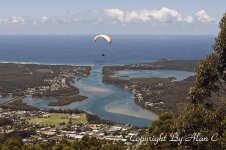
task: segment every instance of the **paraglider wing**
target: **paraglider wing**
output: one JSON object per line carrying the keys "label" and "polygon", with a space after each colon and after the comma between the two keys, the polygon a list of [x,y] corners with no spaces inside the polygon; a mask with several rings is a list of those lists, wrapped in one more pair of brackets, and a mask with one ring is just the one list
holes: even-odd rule
{"label": "paraglider wing", "polygon": [[94,37],[94,41],[95,43],[98,39],[103,38],[109,42],[110,43],[112,43],[112,37],[111,37],[108,35],[98,35]]}

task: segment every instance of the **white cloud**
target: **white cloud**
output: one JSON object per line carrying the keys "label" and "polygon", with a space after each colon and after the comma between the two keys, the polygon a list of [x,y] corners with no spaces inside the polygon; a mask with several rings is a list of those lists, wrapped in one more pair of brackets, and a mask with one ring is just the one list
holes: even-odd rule
{"label": "white cloud", "polygon": [[167,23],[180,22],[192,23],[193,21],[193,17],[191,16],[187,16],[183,17],[180,13],[175,10],[164,7],[160,8],[162,9],[156,10],[150,10],[132,11],[125,11],[118,9],[106,9],[105,12],[106,15],[111,17],[122,23],[137,22],[146,22],[152,20],[153,20],[160,23]]}
{"label": "white cloud", "polygon": [[41,21],[41,23],[49,23],[50,21],[48,17],[46,16],[42,16]]}
{"label": "white cloud", "polygon": [[32,23],[35,25],[39,24],[39,23],[44,24],[53,25],[68,24],[77,24],[81,21],[79,19],[74,17],[70,18],[66,18],[52,19],[46,16],[42,16],[41,18],[42,19],[38,21],[40,22],[37,22],[36,20]]}
{"label": "white cloud", "polygon": [[2,25],[17,24],[21,24],[19,25],[26,24],[25,19],[23,17],[17,16],[11,16],[13,17],[5,18],[0,18],[0,24]]}
{"label": "white cloud", "polygon": [[190,23],[192,22],[192,18],[191,16],[187,16],[183,17],[180,13],[175,10],[163,7],[159,10],[150,10],[149,12],[149,16],[152,17],[158,21],[162,23],[166,23],[179,22],[185,22]]}
{"label": "white cloud", "polygon": [[188,23],[193,23],[194,20],[192,16],[187,16],[183,19]]}
{"label": "white cloud", "polygon": [[13,16],[12,18],[11,16],[10,22],[14,24],[24,24],[25,22],[24,18],[23,17]]}
{"label": "white cloud", "polygon": [[208,15],[206,11],[205,10],[202,10],[198,11],[195,15],[200,22],[204,23],[208,23],[215,22],[215,18],[212,17]]}
{"label": "white cloud", "polygon": [[118,9],[106,9],[105,11],[106,15],[107,15],[116,19],[120,21],[121,22],[125,22],[125,16],[124,12]]}

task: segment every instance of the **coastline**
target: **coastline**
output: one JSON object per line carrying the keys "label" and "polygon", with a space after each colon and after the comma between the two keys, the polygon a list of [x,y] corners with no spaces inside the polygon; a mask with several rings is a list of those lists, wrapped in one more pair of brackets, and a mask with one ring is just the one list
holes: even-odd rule
{"label": "coastline", "polygon": [[32,65],[48,65],[46,66],[50,65],[55,66],[61,65],[59,66],[77,66],[79,67],[84,66],[88,66],[93,67],[94,65],[93,63],[87,64],[88,63],[84,64],[80,64],[76,63],[75,64],[71,63],[64,63],[66,64],[62,63],[50,63],[36,62],[27,62],[13,61],[0,61],[0,64],[17,64]]}

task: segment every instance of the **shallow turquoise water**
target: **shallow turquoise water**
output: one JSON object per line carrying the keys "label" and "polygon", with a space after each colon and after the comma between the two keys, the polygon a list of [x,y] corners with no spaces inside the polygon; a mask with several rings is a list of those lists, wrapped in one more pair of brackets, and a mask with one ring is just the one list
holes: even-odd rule
{"label": "shallow turquoise water", "polygon": [[177,78],[173,81],[178,81],[183,80],[189,77],[189,76],[193,76],[196,74],[193,72],[182,71],[170,70],[124,70],[120,71],[117,71],[114,76],[115,77],[122,79],[127,79],[125,80],[132,78],[140,78],[157,77],[166,78],[170,77],[174,77]]}
{"label": "shallow turquoise water", "polygon": [[12,99],[14,98],[10,96],[6,97],[2,97],[1,95],[0,100],[0,104],[2,104]]}

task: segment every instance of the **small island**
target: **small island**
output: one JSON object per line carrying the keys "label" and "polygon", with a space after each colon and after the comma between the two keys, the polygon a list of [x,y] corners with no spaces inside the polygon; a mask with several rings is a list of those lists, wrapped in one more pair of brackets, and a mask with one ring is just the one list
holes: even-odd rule
{"label": "small island", "polygon": [[0,63],[0,95],[3,96],[9,96],[16,97],[18,103],[18,99],[28,96],[38,97],[36,98],[50,97],[54,98],[58,101],[48,104],[51,106],[60,106],[69,104],[76,101],[80,101],[86,99],[86,96],[79,95],[79,89],[72,85],[73,81],[78,79],[89,76],[91,72],[91,66],[84,66],[62,65],[53,65],[31,64],[24,64],[4,63]]}

